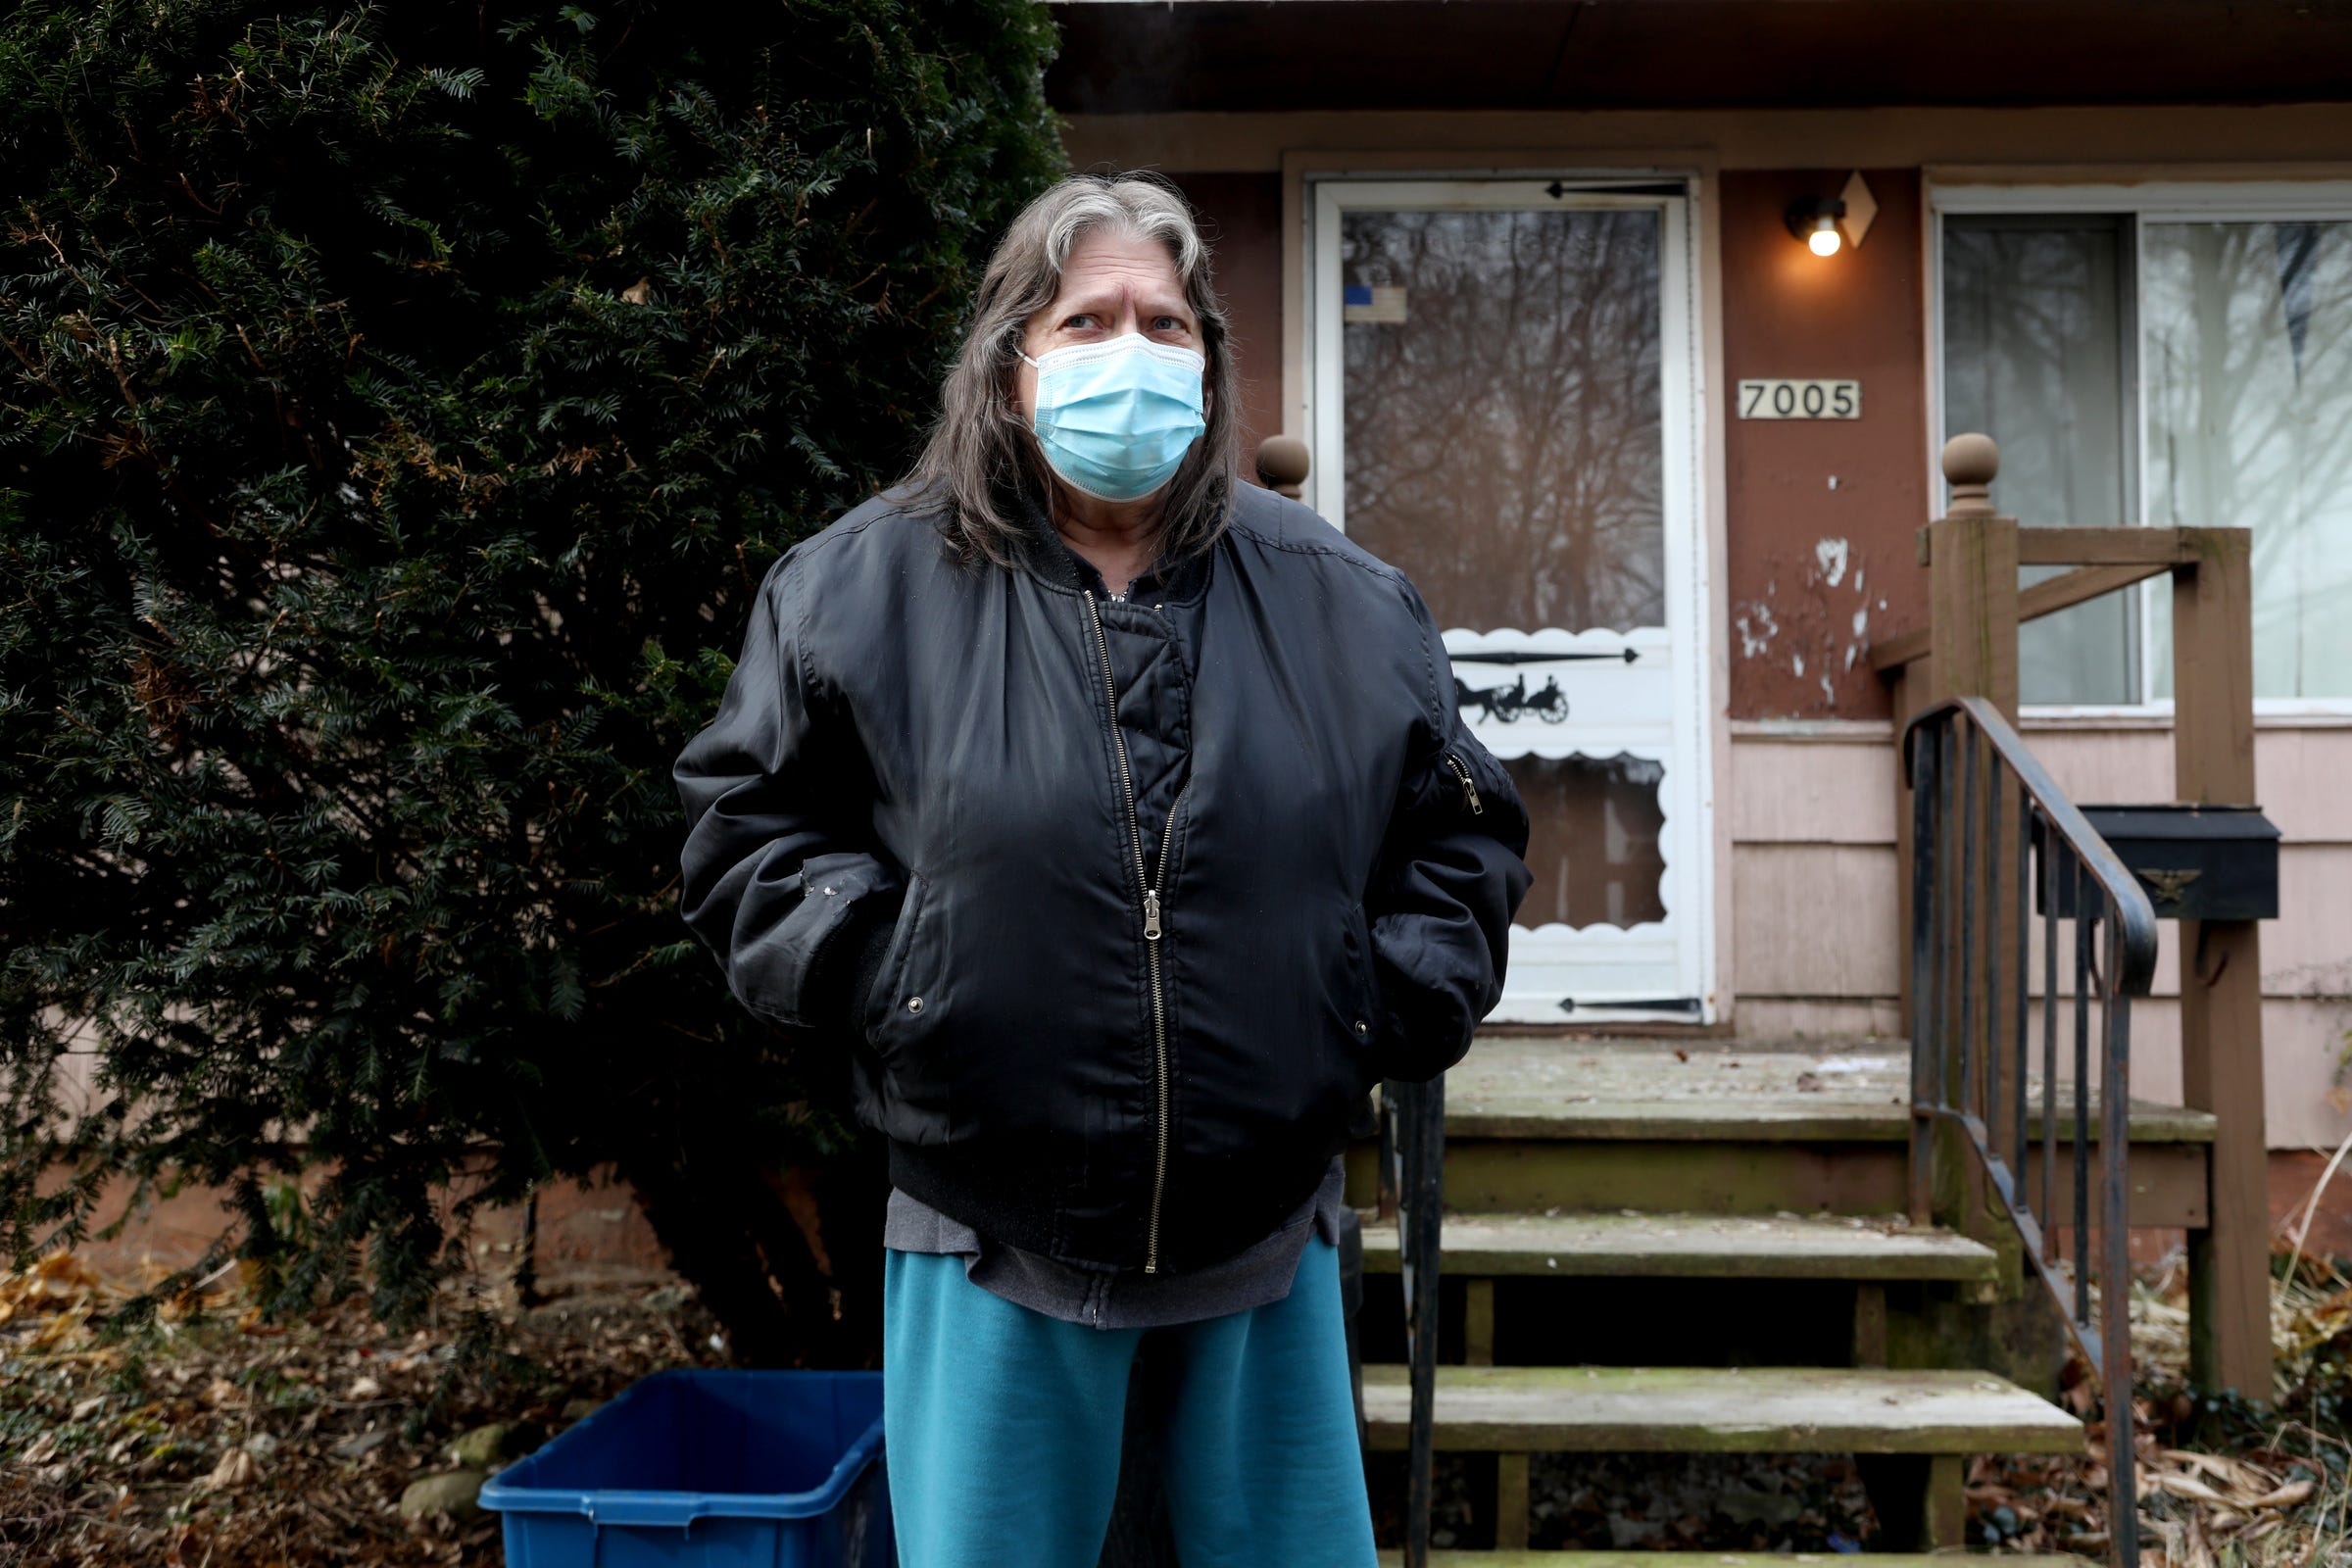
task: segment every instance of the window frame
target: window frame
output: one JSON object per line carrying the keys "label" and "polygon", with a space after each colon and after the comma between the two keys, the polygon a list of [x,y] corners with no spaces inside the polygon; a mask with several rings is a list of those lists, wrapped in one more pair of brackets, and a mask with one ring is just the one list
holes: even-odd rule
{"label": "window frame", "polygon": [[[2137,183],[2002,183],[1980,179],[1938,180],[1932,175],[1924,181],[1926,209],[1927,381],[1929,492],[1939,514],[1950,503],[1938,457],[1944,424],[1944,220],[1947,216],[2120,216],[2130,219],[2132,266],[2128,323],[2132,381],[2126,403],[2134,420],[2129,442],[2135,470],[2124,476],[2135,512],[2126,525],[2144,526],[2149,499],[2146,441],[2146,319],[2141,305],[2148,226],[2153,222],[2352,222],[2352,179],[2281,180],[2221,176]],[[2171,719],[2175,703],[2151,696],[2155,674],[2148,642],[2158,578],[2134,589],[2139,699],[2122,704],[2021,705],[2021,718],[2054,724],[2100,722],[2146,723]],[[2352,721],[2352,698],[2255,698],[2257,720]]]}

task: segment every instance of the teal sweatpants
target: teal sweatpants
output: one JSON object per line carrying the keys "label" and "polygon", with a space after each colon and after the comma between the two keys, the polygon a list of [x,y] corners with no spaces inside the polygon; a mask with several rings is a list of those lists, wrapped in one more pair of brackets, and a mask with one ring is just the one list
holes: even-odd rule
{"label": "teal sweatpants", "polygon": [[1373,1568],[1376,1557],[1350,1389],[1336,1247],[1310,1234],[1289,1296],[1265,1305],[1200,1321],[1147,1329],[1102,1329],[1063,1321],[997,1297],[966,1279],[961,1256],[886,1250],[884,1282],[884,1450],[902,1568],[1096,1568],[1115,1499],[1131,1363],[1145,1336],[1166,1337],[1168,1385],[1162,1474],[1182,1568]]}

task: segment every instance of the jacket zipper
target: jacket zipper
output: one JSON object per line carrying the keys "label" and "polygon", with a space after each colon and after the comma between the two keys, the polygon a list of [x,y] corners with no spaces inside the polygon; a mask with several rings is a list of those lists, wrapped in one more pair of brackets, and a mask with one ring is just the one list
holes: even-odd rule
{"label": "jacket zipper", "polygon": [[1444,760],[1456,775],[1462,788],[1467,806],[1472,814],[1483,814],[1483,807],[1468,768],[1455,754],[1449,751],[1444,754]]}
{"label": "jacket zipper", "polygon": [[1147,878],[1130,760],[1116,716],[1117,689],[1098,604],[1092,590],[1083,590],[1103,672],[1115,752],[1118,761],[1137,881],[1141,891],[1149,987],[1153,1028],[1155,1118],[1154,1170],[1148,1221],[1145,1274],[1156,1274],[1159,1215],[1167,1166],[1168,1105],[1165,1018],[1157,946],[1163,932],[1162,892],[1177,808],[1190,785],[1190,774],[1171,802],[1155,872]]}

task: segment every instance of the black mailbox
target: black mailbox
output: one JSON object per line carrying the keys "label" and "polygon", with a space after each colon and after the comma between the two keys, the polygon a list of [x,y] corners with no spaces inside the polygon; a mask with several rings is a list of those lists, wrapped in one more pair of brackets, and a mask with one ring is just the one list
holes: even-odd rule
{"label": "black mailbox", "polygon": [[[2212,920],[2275,919],[2278,909],[2278,830],[2254,807],[2161,805],[2081,807],[2082,814],[2139,881],[2158,918]],[[2075,877],[2071,857],[2058,865],[2058,915],[2069,918],[2075,914]],[[2036,871],[2036,907],[2045,914],[2047,886]]]}

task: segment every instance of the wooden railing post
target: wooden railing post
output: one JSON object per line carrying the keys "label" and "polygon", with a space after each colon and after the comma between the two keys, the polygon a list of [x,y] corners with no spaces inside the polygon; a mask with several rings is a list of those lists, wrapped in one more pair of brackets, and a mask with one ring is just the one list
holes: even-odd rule
{"label": "wooden railing post", "polygon": [[[1946,514],[1923,530],[1922,549],[1930,573],[1931,642],[1927,704],[1960,696],[1985,697],[2014,724],[2018,700],[2018,521],[1995,512],[1988,490],[1999,469],[1999,451],[1991,437],[1974,433],[1955,436],[1944,447],[1940,462],[1952,494]],[[1950,1223],[2004,1252],[2003,1295],[2023,1287],[2023,1261],[2006,1219],[1997,1215],[1989,1189],[1950,1124],[1939,1123],[1934,1133],[1935,1206]],[[1952,967],[1969,994],[1951,999],[1947,1021],[1955,1027],[1962,1021],[1989,1047],[1993,1036],[1993,999],[1975,956],[2011,948],[2003,892],[2015,881],[1998,860],[1962,871],[1956,835],[1941,847],[1943,865],[1983,887],[1985,895],[1976,906],[1987,914],[1965,938],[1970,954]],[[1942,1042],[1947,1069],[1957,1084],[1964,1043],[1956,1035]],[[1952,763],[1973,780],[1981,775],[1956,756]],[[1981,774],[1984,789],[1992,787],[1989,767]],[[1956,807],[1962,800],[1960,780],[1954,779]]]}
{"label": "wooden railing post", "polygon": [[1305,442],[1300,437],[1279,434],[1261,439],[1255,454],[1255,466],[1261,482],[1278,493],[1294,500],[1301,499],[1303,484],[1309,470],[1309,454]]}
{"label": "wooden railing post", "polygon": [[[2000,646],[1991,624],[1979,624],[1976,635],[1962,635],[1962,620],[1999,613],[1997,606],[1983,605],[1982,572],[1970,572],[1968,563],[1982,562],[1988,532],[1984,520],[2007,524],[2006,535],[2014,546],[2015,521],[1994,517],[1988,488],[2000,466],[1997,446],[1988,435],[1962,434],[1945,443],[1941,468],[1952,492],[1950,512],[1919,530],[1919,564],[1930,568],[1929,653],[1890,666],[1892,716],[1898,734],[1912,716],[1951,695],[1985,695],[2001,704],[2005,716],[2015,717],[2014,595],[2008,599],[2010,687],[2005,699],[1991,683],[1999,674],[1989,651]],[[1899,864],[1911,863],[1912,801],[1898,764],[1897,833]],[[1898,965],[1898,1004],[1901,1017],[1911,1017],[1913,976],[1906,949]],[[1898,880],[1898,920],[1906,931],[1910,917],[1908,877]],[[1952,660],[1936,657],[1946,637],[1976,653]],[[1946,677],[1946,669],[1957,669],[1956,679]]]}
{"label": "wooden railing post", "polygon": [[1992,438],[1977,433],[1952,437],[1942,451],[1942,467],[1952,490],[1949,512],[1925,529],[1925,553],[1930,575],[1933,702],[1955,696],[1981,696],[1990,700],[2013,724],[2018,714],[2018,520],[1994,514],[1988,486],[1999,470],[1999,453]]}
{"label": "wooden railing post", "polygon": [[[2180,927],[2183,1101],[2216,1116],[2216,1138],[2210,1153],[2209,1225],[2189,1233],[2191,1379],[2203,1390],[2231,1389],[2260,1403],[2273,1397],[2268,1248],[2270,1225],[2258,924],[2251,921],[2183,921]],[[2195,562],[2173,572],[2176,795],[2183,804],[2256,806],[2249,534],[2241,529],[2199,529]]]}

